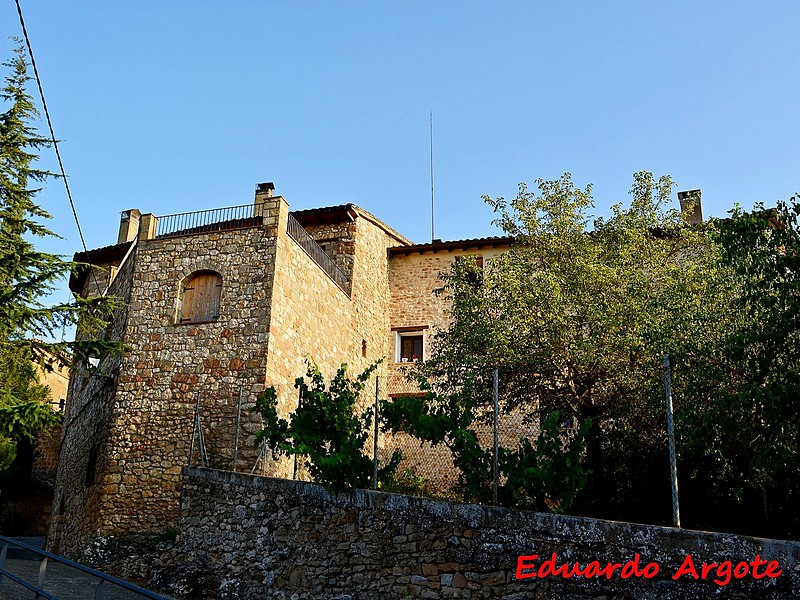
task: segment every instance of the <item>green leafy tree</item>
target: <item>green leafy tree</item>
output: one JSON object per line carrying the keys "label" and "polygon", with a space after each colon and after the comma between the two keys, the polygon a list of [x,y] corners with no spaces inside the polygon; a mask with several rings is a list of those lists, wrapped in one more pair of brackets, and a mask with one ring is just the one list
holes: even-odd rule
{"label": "green leafy tree", "polygon": [[505,503],[522,508],[563,513],[569,509],[586,483],[587,477],[583,464],[583,457],[585,450],[585,437],[591,425],[591,420],[584,421],[574,433],[565,434],[561,427],[562,415],[557,411],[551,413],[543,420],[539,435],[532,445],[528,439],[521,439],[519,448],[515,451],[501,450],[498,468],[506,477],[502,487]]}
{"label": "green leafy tree", "polygon": [[[39,222],[50,216],[34,202],[40,187],[53,173],[35,167],[38,151],[49,146],[49,140],[38,134],[32,124],[39,114],[26,90],[27,67],[22,46],[18,45],[13,59],[3,65],[9,69],[0,96],[6,109],[0,116],[0,365],[0,445],[1,467],[7,467],[19,442],[32,443],[41,428],[55,424],[58,420],[46,401],[50,391],[39,382],[34,363],[46,370],[52,368],[53,361],[68,365],[72,357],[121,350],[122,344],[93,340],[90,334],[105,325],[107,316],[116,308],[116,299],[109,297],[90,300],[77,299],[73,302],[48,307],[40,301],[77,266],[59,256],[37,250],[32,240],[56,235]],[[58,343],[48,341],[63,325],[79,323],[84,342]]]}
{"label": "green leafy tree", "polygon": [[769,210],[760,205],[748,212],[737,207],[730,218],[718,221],[714,235],[722,251],[720,264],[733,272],[736,281],[729,301],[725,335],[702,347],[703,362],[699,371],[704,381],[694,372],[681,373],[686,399],[678,414],[680,439],[692,478],[686,493],[692,494],[692,505],[708,507],[696,517],[701,527],[730,528],[733,523],[741,532],[779,537],[796,537],[800,531],[800,358],[800,200],[796,197]]}
{"label": "green leafy tree", "polygon": [[476,430],[483,407],[477,407],[473,401],[475,396],[470,391],[472,383],[469,377],[459,389],[445,396],[435,393],[426,379],[422,376],[418,381],[420,389],[427,394],[423,397],[403,397],[381,402],[381,421],[385,430],[395,433],[402,431],[432,445],[443,444],[453,453],[453,465],[458,471],[458,492],[465,501],[488,502],[492,497],[492,451],[480,447]]}
{"label": "green leafy tree", "polygon": [[[476,396],[469,402],[476,407],[489,406],[492,368],[500,369],[502,410],[526,412],[532,419],[557,411],[582,423],[590,421],[586,435],[586,464],[590,473],[578,509],[598,516],[619,517],[638,506],[651,510],[648,520],[667,520],[670,513],[663,407],[662,354],[667,350],[683,363],[691,362],[695,336],[717,336],[714,327],[726,304],[728,285],[724,270],[715,268],[718,250],[704,231],[688,225],[679,211],[665,209],[672,192],[672,180],[641,172],[635,174],[629,206],[614,205],[608,218],[593,218],[591,188],[577,189],[568,173],[555,181],[537,181],[537,193],[522,184],[514,200],[484,198],[498,214],[496,223],[517,242],[507,254],[486,263],[482,273],[467,261],[458,261],[445,277],[441,292],[452,298],[451,325],[435,337],[432,358],[417,368],[443,396],[456,389]],[[631,488],[631,482],[662,471],[664,488],[654,485]],[[465,390],[461,389],[468,373],[473,383]],[[663,510],[652,513],[660,497]]]}
{"label": "green leafy tree", "polygon": [[[429,383],[422,376],[419,380],[420,388],[427,393],[424,397],[402,397],[381,402],[381,419],[385,430],[395,433],[402,431],[432,445],[444,444],[453,454],[453,465],[458,472],[458,494],[466,501],[488,502],[492,500],[493,464],[493,450],[480,444],[477,430],[491,413],[483,406],[475,406],[476,395],[469,390],[472,383],[469,377],[459,390],[443,398],[432,391]],[[498,457],[500,483],[497,500],[504,505],[556,512],[563,512],[569,508],[587,480],[582,461],[585,448],[584,439],[591,422],[586,420],[573,435],[565,436],[560,427],[561,415],[555,411],[544,419],[539,435],[532,445],[528,439],[522,439],[516,448],[499,448]]]}
{"label": "green leafy tree", "polygon": [[[373,460],[362,452],[372,430],[372,408],[358,415],[355,411],[358,399],[366,383],[377,368],[376,362],[354,379],[348,378],[346,365],[341,365],[328,387],[323,376],[313,361],[308,359],[307,378],[297,378],[294,385],[299,391],[299,404],[288,421],[279,417],[277,410],[277,394],[274,387],[269,387],[257,398],[255,410],[261,414],[264,428],[256,435],[255,445],[265,443],[276,454],[296,455],[307,459],[310,473],[314,480],[335,491],[347,488],[369,488],[373,482]],[[399,464],[400,455],[397,451],[388,465],[379,470],[379,482],[388,482]]]}

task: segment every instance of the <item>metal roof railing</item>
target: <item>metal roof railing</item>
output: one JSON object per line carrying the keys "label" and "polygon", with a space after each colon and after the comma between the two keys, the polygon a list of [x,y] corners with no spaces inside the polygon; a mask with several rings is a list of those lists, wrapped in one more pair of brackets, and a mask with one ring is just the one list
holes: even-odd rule
{"label": "metal roof railing", "polygon": [[[24,597],[14,592],[22,591],[15,586],[12,594],[4,579],[34,593],[36,598],[43,598],[47,600],[64,600],[74,598],[88,598],[114,600],[118,598],[145,598],[153,600],[172,600],[168,597],[143,588],[12,538],[0,536],[0,596],[13,598]],[[18,548],[26,555],[34,555],[33,559],[16,559],[9,556],[10,545]],[[38,560],[39,564],[35,583],[26,579],[26,574],[35,570],[35,564]],[[50,569],[52,584],[48,585],[48,566]]]}
{"label": "metal roof railing", "polygon": [[350,282],[348,278],[345,274],[293,216],[288,214],[287,230],[288,234],[333,281],[349,298],[350,295]]}
{"label": "metal roof railing", "polygon": [[244,205],[168,215],[158,217],[155,237],[161,238],[252,227],[262,224],[262,217],[255,214],[255,204]]}

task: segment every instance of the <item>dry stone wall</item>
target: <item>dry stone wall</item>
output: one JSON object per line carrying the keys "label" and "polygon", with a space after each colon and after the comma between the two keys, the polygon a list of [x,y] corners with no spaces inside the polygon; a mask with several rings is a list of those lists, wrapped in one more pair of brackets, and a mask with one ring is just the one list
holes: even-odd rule
{"label": "dry stone wall", "polygon": [[[169,564],[156,579],[166,580],[169,573],[203,572],[214,588],[203,590],[204,597],[305,599],[494,598],[623,598],[646,599],[756,598],[790,599],[800,597],[800,543],[665,528],[462,504],[360,490],[333,495],[316,484],[186,468],[184,477],[178,545],[165,558]],[[623,579],[620,566],[609,578],[544,574],[540,577],[517,578],[522,555],[522,576],[535,572],[556,553],[555,565],[623,564],[638,559],[640,574]],[[763,560],[758,573],[764,575],[769,561],[778,561],[779,577],[730,577],[727,584],[714,583],[726,579],[713,567],[704,579],[687,574],[673,579],[690,554],[700,576],[703,561],[721,564]],[[652,562],[659,567],[651,578],[641,573]]]}

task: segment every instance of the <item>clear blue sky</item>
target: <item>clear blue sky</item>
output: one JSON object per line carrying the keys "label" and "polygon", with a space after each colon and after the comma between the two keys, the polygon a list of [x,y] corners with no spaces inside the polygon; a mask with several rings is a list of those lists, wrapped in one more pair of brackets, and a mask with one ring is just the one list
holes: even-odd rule
{"label": "clear blue sky", "polygon": [[[420,243],[430,239],[429,110],[434,114],[437,238],[453,239],[497,234],[481,195],[514,197],[518,182],[554,178],[569,170],[578,184],[593,183],[598,210],[627,199],[633,172],[642,169],[673,176],[678,190],[702,188],[705,215],[723,216],[737,201],[748,208],[757,200],[769,205],[800,190],[799,2],[259,2],[110,2],[22,0],[23,10],[79,214],[90,248],[115,243],[120,211],[134,207],[157,215],[250,203],[256,182],[272,181],[294,210],[353,201]],[[56,218],[52,228],[68,239],[52,247],[67,255],[80,248],[61,183],[51,182],[38,199]],[[6,38],[21,34],[13,0],[1,0],[2,55],[9,58],[13,43]]]}

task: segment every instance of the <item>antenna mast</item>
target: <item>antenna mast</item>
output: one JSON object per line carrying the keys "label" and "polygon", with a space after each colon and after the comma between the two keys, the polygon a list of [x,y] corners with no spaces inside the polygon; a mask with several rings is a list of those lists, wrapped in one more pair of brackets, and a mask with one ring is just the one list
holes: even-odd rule
{"label": "antenna mast", "polygon": [[430,113],[430,167],[431,189],[431,243],[435,239],[434,218],[434,174],[433,151],[433,136],[432,111]]}

